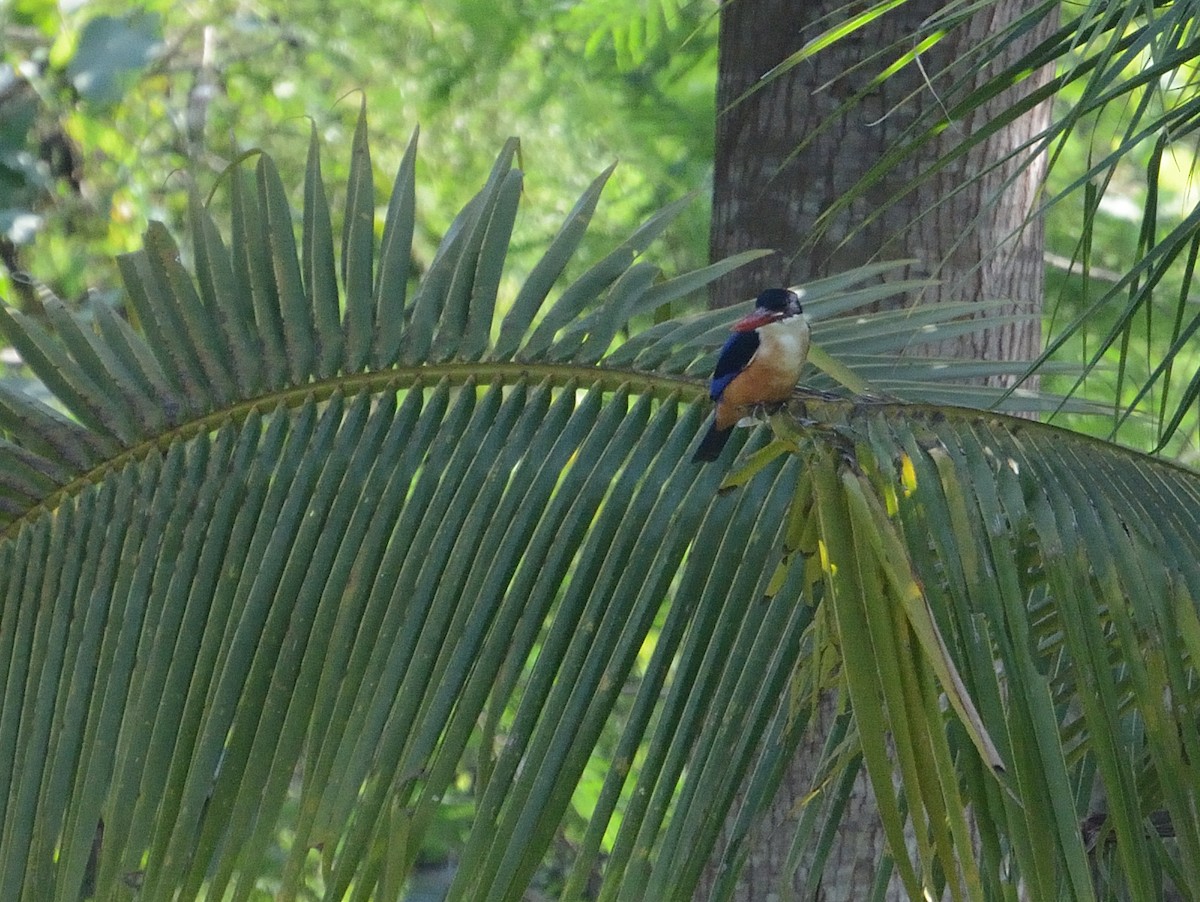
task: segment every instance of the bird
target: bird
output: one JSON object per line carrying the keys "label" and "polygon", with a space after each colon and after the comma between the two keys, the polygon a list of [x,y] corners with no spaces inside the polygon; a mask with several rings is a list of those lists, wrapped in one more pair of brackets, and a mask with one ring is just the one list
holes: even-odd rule
{"label": "bird", "polygon": [[747,405],[787,401],[791,396],[807,357],[810,343],[810,327],[796,291],[783,288],[770,288],[758,295],[753,311],[732,325],[732,334],[721,349],[711,380],[710,397],[716,404],[715,418],[692,458],[693,462],[716,461]]}

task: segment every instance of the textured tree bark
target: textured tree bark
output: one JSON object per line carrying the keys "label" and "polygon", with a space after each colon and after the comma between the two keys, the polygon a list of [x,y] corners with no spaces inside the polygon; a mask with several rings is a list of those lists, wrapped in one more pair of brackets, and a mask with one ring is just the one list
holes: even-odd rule
{"label": "textured tree bark", "polygon": [[[940,0],[912,0],[739,101],[766,73],[847,12],[842,0],[796,3],[785,0],[737,0],[721,8],[714,195],[710,247],[713,260],[756,246],[780,252],[723,279],[714,288],[714,307],[743,301],[767,285],[794,284],[876,260],[910,258],[920,261],[903,276],[932,276],[943,281],[922,295],[921,303],[1011,299],[1013,311],[1040,309],[1043,278],[1043,231],[1034,213],[1044,168],[1043,158],[1030,152],[996,165],[1044,127],[1050,110],[1043,106],[1001,130],[893,204],[884,203],[963,137],[978,130],[1032,87],[1031,82],[1001,94],[897,166],[817,235],[817,218],[902,139],[907,128],[950,105],[949,88],[974,63],[961,63],[970,49],[1035,5],[1034,0],[996,0],[920,57],[921,66],[910,65],[875,87],[868,87],[875,75],[916,43],[923,22],[946,5]],[[1035,324],[999,327],[932,348],[935,353],[983,359],[1026,359],[1040,347],[1040,331]],[[1049,18],[1009,47],[1005,59],[976,74],[977,82],[1023,54],[1051,31],[1055,22]],[[864,89],[868,92],[843,113],[838,108]],[[825,128],[798,153],[796,147],[825,124]],[[966,175],[987,173],[967,186]]]}
{"label": "textured tree bark", "polygon": [[[930,167],[946,149],[985,125],[1050,72],[993,99],[986,107],[957,122],[917,155],[906,159],[816,236],[816,219],[865,174],[914,122],[950,104],[945,93],[966,67],[954,64],[984,37],[1034,7],[1034,0],[996,0],[920,57],[921,67],[911,65],[868,92],[844,113],[838,109],[918,40],[922,23],[946,4],[937,0],[912,0],[742,100],[766,73],[826,27],[847,16],[845,0],[735,0],[721,7],[714,198],[710,248],[713,260],[756,246],[781,251],[715,285],[712,304],[720,307],[753,297],[762,287],[798,283],[876,260],[911,258],[919,261],[903,277],[934,276],[942,282],[919,297],[920,303],[1010,299],[1009,311],[1041,309],[1043,281],[1043,231],[1035,212],[1045,162],[1035,155],[999,162],[1045,127],[1050,110],[1041,107],[1001,130],[890,207],[883,202]],[[865,898],[885,846],[866,780],[860,777],[819,884],[809,872],[812,862],[801,860],[793,874],[784,874],[787,856],[836,700],[829,698],[794,760],[771,807],[763,813],[734,897],[749,902],[770,902],[789,890],[828,902]],[[923,349],[939,355],[998,360],[1029,359],[1040,348],[1040,328],[1034,319]],[[1051,32],[1057,22],[1048,19],[1010,47],[996,68],[1018,58]],[[718,875],[710,868],[698,898],[708,898]],[[833,123],[797,153],[800,142],[829,120]],[[887,898],[904,899],[903,891],[893,882]],[[983,176],[966,187],[967,175]],[[995,72],[979,71],[977,81]]]}

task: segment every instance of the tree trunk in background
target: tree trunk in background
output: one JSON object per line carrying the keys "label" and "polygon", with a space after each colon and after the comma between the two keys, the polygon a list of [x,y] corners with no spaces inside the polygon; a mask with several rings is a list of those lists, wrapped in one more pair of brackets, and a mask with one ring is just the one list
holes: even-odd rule
{"label": "tree trunk in background", "polygon": [[[1019,94],[1009,91],[946,131],[879,181],[816,240],[811,240],[817,217],[901,140],[908,126],[942,110],[951,83],[962,76],[964,53],[1035,5],[1034,0],[997,0],[921,56],[922,68],[910,65],[874,88],[798,154],[795,149],[922,34],[922,23],[946,4],[937,0],[911,0],[871,25],[832,45],[739,103],[760,77],[846,14],[843,0],[795,3],[784,0],[736,0],[723,6],[720,21],[717,111],[715,173],[710,249],[713,260],[750,248],[769,247],[782,252],[738,270],[715,286],[712,303],[721,307],[751,298],[766,285],[795,284],[877,260],[911,258],[919,261],[904,277],[933,276],[943,283],[922,294],[922,303],[1009,298],[1017,311],[1040,309],[1043,283],[1043,231],[1039,219],[1029,219],[1037,201],[1045,161],[1003,163],[961,191],[967,175],[982,173],[1044,128],[1049,112],[1045,106],[997,133],[871,220],[889,197],[923,171],[947,149],[1009,107]],[[997,328],[932,349],[935,353],[983,359],[1027,359],[1041,347],[1037,323]],[[1007,57],[976,77],[981,81],[1035,46],[1056,24],[1049,20],[1009,47]]]}
{"label": "tree trunk in background", "polygon": [[[715,260],[748,248],[769,247],[782,251],[728,276],[713,289],[715,307],[750,299],[764,286],[800,283],[876,260],[911,258],[919,261],[904,277],[934,276],[942,282],[921,295],[921,303],[1009,298],[1013,310],[1040,310],[1043,286],[1043,229],[1034,212],[1045,162],[1006,161],[956,195],[968,175],[983,173],[1044,128],[1050,111],[1044,107],[1005,128],[869,222],[888,197],[929,167],[945,150],[1010,106],[1019,94],[1003,94],[903,162],[812,241],[816,218],[860,179],[913,122],[941,108],[948,85],[961,75],[953,65],[966,51],[1034,5],[1033,0],[997,0],[921,57],[924,73],[912,64],[874,89],[797,154],[798,144],[914,42],[923,22],[946,4],[932,0],[911,0],[862,31],[833,45],[746,99],[735,103],[766,73],[818,33],[846,17],[844,0],[795,3],[784,0],[736,0],[721,6],[716,151],[710,256]],[[828,902],[866,897],[885,843],[865,776],[859,779],[818,886],[809,878],[810,861],[801,861],[791,878],[781,876],[836,700],[830,697],[807,735],[751,843],[735,898],[755,902],[779,898],[781,884]],[[982,359],[1029,359],[1041,348],[1037,321],[1008,325],[925,349],[931,354]],[[981,80],[1022,55],[1051,32],[1057,22],[1049,20],[1008,48],[1009,57],[977,76]],[[887,897],[905,898],[895,881]],[[893,44],[897,50],[871,58]],[[709,870],[706,887],[717,877]]]}

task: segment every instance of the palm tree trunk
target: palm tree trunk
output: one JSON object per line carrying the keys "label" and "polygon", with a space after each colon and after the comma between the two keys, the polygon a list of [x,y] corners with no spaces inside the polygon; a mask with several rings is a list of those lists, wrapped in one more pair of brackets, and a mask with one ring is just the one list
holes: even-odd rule
{"label": "palm tree trunk", "polygon": [[[765,74],[846,13],[843,0],[796,4],[783,0],[724,3],[721,14],[713,213],[710,244],[713,260],[756,246],[781,251],[723,280],[713,291],[715,307],[745,300],[767,285],[793,284],[878,259],[913,258],[907,277],[930,276],[941,281],[918,299],[923,303],[1007,298],[1011,310],[1040,311],[1043,285],[1043,229],[1036,210],[1045,162],[1035,150],[1020,150],[1046,126],[1049,110],[1042,106],[1000,130],[892,204],[884,203],[966,136],[976,132],[1049,73],[999,95],[887,172],[876,184],[818,230],[819,218],[917,123],[951,106],[950,87],[970,63],[962,62],[983,39],[1036,7],[1036,0],[998,0],[976,14],[895,76],[871,88],[871,79],[919,40],[924,22],[945,6],[936,0],[912,0],[747,96]],[[788,853],[836,700],[831,694],[785,775],[774,803],[764,812],[734,898],[764,901],[788,887],[823,900],[851,900],[865,897],[883,852],[883,837],[865,779],[858,782],[819,882],[803,857],[792,874],[784,875]],[[1038,323],[1033,320],[923,349],[930,354],[995,360],[1028,359],[1041,347]],[[1056,27],[1052,15],[1009,46],[1004,57],[977,72],[976,84],[1025,53]],[[708,898],[718,876],[711,868],[701,898]],[[895,885],[888,898],[904,898]],[[842,109],[861,90],[865,94]]]}

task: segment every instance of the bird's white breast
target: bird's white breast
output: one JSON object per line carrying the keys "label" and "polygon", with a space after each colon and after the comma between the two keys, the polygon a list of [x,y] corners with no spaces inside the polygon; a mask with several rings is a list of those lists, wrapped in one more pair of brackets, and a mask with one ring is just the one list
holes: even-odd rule
{"label": "bird's white breast", "polygon": [[809,348],[810,338],[810,328],[806,317],[802,314],[760,327],[760,346],[756,355],[765,362],[769,361],[773,368],[790,371],[798,375],[805,362]]}

